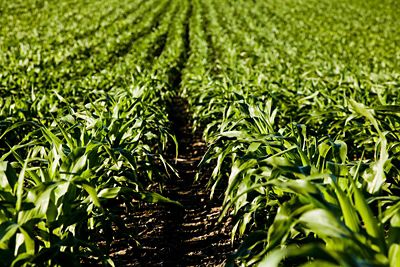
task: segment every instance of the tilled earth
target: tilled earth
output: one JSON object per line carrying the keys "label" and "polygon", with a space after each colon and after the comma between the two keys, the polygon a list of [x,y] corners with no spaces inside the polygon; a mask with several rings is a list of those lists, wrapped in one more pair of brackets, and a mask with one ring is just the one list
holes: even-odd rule
{"label": "tilled earth", "polygon": [[121,219],[127,227],[126,231],[133,231],[138,238],[137,240],[130,238],[128,234],[117,230],[117,235],[111,246],[111,257],[117,266],[223,266],[227,258],[234,250],[236,246],[232,244],[230,237],[231,226],[229,217],[219,224],[218,220],[221,209],[221,194],[216,194],[215,198],[210,200],[210,193],[206,186],[208,176],[204,173],[196,180],[197,168],[205,149],[205,145],[197,135],[192,133],[191,127],[187,119],[183,100],[177,99],[171,110],[171,119],[174,123],[175,130],[179,143],[179,154],[175,166],[180,177],[172,178],[166,185],[163,195],[180,202],[184,208],[172,205],[152,204],[142,204],[134,213],[121,215]]}

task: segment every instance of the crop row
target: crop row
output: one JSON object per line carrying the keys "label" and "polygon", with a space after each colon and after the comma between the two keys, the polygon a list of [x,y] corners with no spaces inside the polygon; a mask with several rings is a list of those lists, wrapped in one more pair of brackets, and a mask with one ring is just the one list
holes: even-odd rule
{"label": "crop row", "polygon": [[398,51],[395,47],[399,37],[389,33],[397,32],[398,22],[391,11],[396,4],[390,0],[382,4],[372,1],[364,6],[361,2],[339,1],[334,3],[327,1],[274,1],[264,2],[203,0],[194,2],[196,8],[191,21],[190,41],[192,46],[182,92],[188,98],[196,127],[203,129],[209,148],[202,162],[204,168],[214,168],[210,182],[212,189],[225,188],[223,216],[228,213],[234,217],[233,238],[239,236],[246,237],[229,264],[276,266],[281,263],[298,265],[310,261],[316,266],[379,266],[399,264],[399,220],[400,216],[399,195],[399,135],[398,102],[399,78]]}
{"label": "crop row", "polygon": [[[113,264],[108,254],[115,230],[124,231],[125,227],[118,217],[121,208],[134,209],[141,202],[161,202],[179,205],[157,193],[164,183],[175,171],[169,162],[170,150],[177,146],[168,118],[167,105],[174,95],[171,85],[182,63],[189,3],[185,0],[169,2],[156,0],[137,5],[140,1],[123,6],[119,1],[113,1],[110,9],[100,8],[101,12],[92,19],[99,19],[110,12],[114,15],[99,27],[91,29],[85,24],[63,24],[55,30],[66,33],[62,40],[55,34],[33,37],[18,47],[8,50],[3,56],[2,83],[0,149],[1,153],[0,164],[0,256],[4,266],[29,264],[78,265],[84,260]],[[42,27],[46,28],[58,21],[55,14]],[[97,5],[85,7],[79,14],[91,13]],[[14,36],[8,35],[4,43],[12,44]],[[161,14],[165,16],[163,20],[157,22],[155,18]],[[105,241],[105,246],[98,247],[99,241]],[[33,34],[26,28],[25,35]]]}

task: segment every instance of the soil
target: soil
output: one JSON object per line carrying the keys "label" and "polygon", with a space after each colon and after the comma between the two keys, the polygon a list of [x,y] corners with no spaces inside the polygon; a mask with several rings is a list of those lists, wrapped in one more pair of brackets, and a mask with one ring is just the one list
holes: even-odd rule
{"label": "soil", "polygon": [[206,149],[199,134],[193,134],[191,125],[187,113],[185,100],[176,97],[170,108],[170,116],[179,144],[179,155],[175,164],[179,177],[172,177],[166,184],[163,195],[180,202],[184,207],[156,204],[142,204],[134,213],[121,215],[121,219],[127,227],[126,231],[135,232],[136,240],[125,233],[119,233],[112,243],[110,256],[116,266],[223,266],[227,258],[234,250],[236,246],[232,244],[230,236],[231,230],[231,220],[228,218],[218,222],[222,202],[220,193],[210,201],[210,193],[206,186],[209,175],[203,174],[196,178],[199,162]]}

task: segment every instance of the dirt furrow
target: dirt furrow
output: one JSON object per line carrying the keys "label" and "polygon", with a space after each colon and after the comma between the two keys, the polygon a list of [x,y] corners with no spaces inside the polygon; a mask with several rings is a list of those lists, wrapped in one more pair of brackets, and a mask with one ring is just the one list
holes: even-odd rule
{"label": "dirt furrow", "polygon": [[[184,100],[176,97],[171,106],[171,120],[174,124],[175,133],[179,142],[179,153],[176,163],[176,167],[179,177],[172,177],[165,187],[164,195],[181,203],[183,207],[154,204],[143,204],[132,214],[125,215],[121,219],[126,228],[124,231],[117,231],[120,235],[113,241],[111,257],[118,266],[223,266],[228,255],[232,253],[235,247],[231,244],[230,237],[231,228],[229,220],[218,223],[222,200],[217,198],[209,200],[210,194],[206,187],[207,179],[206,173],[196,180],[198,164],[205,150],[205,145],[198,134],[193,134],[186,110],[186,104]],[[128,232],[134,232],[133,236],[138,236],[137,241],[128,236]]]}

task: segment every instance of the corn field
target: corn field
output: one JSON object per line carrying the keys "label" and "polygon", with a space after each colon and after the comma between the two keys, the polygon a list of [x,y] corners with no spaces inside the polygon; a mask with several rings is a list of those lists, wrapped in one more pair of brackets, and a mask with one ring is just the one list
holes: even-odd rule
{"label": "corn field", "polygon": [[396,0],[253,0],[61,0],[0,0],[0,266],[347,266],[351,267],[376,266],[400,267],[400,2]]}

